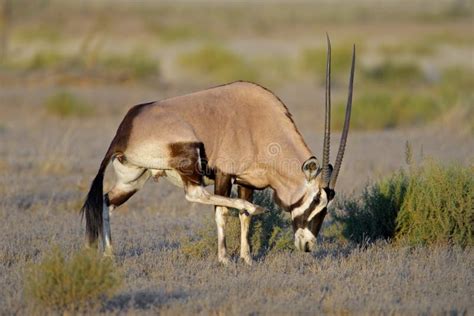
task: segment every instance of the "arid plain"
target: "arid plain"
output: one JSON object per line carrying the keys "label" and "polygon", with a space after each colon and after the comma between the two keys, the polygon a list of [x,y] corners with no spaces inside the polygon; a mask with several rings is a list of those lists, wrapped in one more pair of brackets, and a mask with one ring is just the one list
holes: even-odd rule
{"label": "arid plain", "polygon": [[[329,33],[333,42],[335,129],[346,96],[351,44],[356,43],[358,54],[352,128],[338,186],[338,199],[360,195],[368,184],[406,166],[406,142],[410,144],[415,162],[430,159],[472,167],[474,148],[474,100],[472,91],[474,70],[473,1],[441,1],[435,5],[429,1],[347,2],[258,2],[191,2],[163,3],[120,1],[43,1],[38,3],[20,0],[11,2],[5,37],[6,47],[0,66],[0,314],[29,314],[35,307],[24,294],[24,272],[57,245],[68,256],[83,246],[85,228],[78,213],[97,168],[124,114],[132,105],[173,96],[240,79],[254,81],[269,88],[284,101],[313,153],[320,157],[322,146],[324,92],[325,32]],[[212,208],[186,202],[183,191],[162,180],[157,183],[151,181],[112,216],[112,231],[116,252],[116,265],[124,279],[120,289],[93,312],[117,314],[471,314],[474,308],[474,249],[444,245],[406,247],[383,241],[361,245],[343,239],[320,237],[318,249],[310,254],[294,252],[271,252],[257,259],[251,268],[236,259],[227,268],[219,265],[214,254],[206,258],[188,257],[182,251],[182,242],[213,218]],[[337,148],[338,129],[332,139],[332,158]],[[114,175],[108,172],[105,187],[110,187]],[[331,214],[323,230],[331,225]]]}

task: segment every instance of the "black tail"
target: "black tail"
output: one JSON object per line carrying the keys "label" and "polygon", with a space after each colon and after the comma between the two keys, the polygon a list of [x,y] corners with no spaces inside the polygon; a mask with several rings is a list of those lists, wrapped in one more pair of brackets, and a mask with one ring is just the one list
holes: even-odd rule
{"label": "black tail", "polygon": [[81,210],[82,218],[85,214],[86,222],[86,237],[89,245],[97,245],[97,240],[102,231],[103,217],[102,219],[103,197],[103,182],[105,170],[112,156],[113,152],[110,147],[102,162],[98,172],[92,183],[85,202]]}

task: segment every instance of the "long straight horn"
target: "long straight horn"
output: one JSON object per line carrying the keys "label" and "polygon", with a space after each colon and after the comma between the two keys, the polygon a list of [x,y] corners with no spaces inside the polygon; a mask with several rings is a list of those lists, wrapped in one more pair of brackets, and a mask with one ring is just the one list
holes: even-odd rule
{"label": "long straight horn", "polygon": [[340,169],[342,162],[345,150],[346,143],[349,129],[351,112],[352,102],[353,86],[355,63],[355,45],[353,45],[352,60],[350,78],[348,96],[346,108],[344,125],[342,133],[341,138],[340,144],[334,168],[329,185],[329,189],[334,189]]}
{"label": "long straight horn", "polygon": [[327,53],[326,76],[326,80],[325,103],[325,120],[324,141],[323,145],[322,178],[325,186],[327,186],[330,180],[329,158],[330,150],[330,131],[331,109],[331,46],[330,39],[327,33]]}

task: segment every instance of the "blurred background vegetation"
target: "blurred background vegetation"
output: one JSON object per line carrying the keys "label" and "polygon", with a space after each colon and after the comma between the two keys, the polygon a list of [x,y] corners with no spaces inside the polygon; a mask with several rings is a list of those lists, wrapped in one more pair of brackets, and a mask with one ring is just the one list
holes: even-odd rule
{"label": "blurred background vegetation", "polygon": [[[473,1],[465,0],[421,1],[351,1],[339,0],[335,3],[323,1],[260,1],[256,3],[227,1],[168,2],[142,1],[118,1],[0,0],[0,82],[1,86],[18,85],[59,87],[58,94],[71,87],[121,85],[154,87],[159,91],[177,86],[195,89],[237,80],[250,80],[279,91],[298,90],[298,86],[322,88],[325,63],[325,31],[329,32],[333,40],[333,63],[335,98],[335,128],[341,127],[352,43],[356,43],[358,56],[355,102],[352,127],[359,130],[376,130],[412,127],[438,123],[455,125],[470,133],[474,131],[473,62]],[[60,116],[83,115],[91,110],[66,109],[64,104]],[[57,113],[49,98],[44,102],[47,112]],[[298,107],[309,109],[315,107],[307,99]],[[70,100],[81,96],[70,95],[68,100],[73,108],[79,104]]]}

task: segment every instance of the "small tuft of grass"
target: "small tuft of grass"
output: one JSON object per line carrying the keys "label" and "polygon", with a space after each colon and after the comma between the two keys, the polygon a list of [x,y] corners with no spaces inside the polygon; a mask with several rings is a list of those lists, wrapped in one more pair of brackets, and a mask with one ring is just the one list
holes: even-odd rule
{"label": "small tuft of grass", "polygon": [[89,250],[83,250],[76,253],[71,258],[67,258],[58,248],[54,248],[50,253],[45,256],[41,262],[29,266],[25,276],[25,295],[34,301],[37,306],[51,312],[52,311],[72,312],[89,308],[98,304],[105,298],[109,297],[116,292],[121,284],[121,279],[114,266],[111,259],[100,256],[97,251]]}
{"label": "small tuft of grass", "polygon": [[382,82],[385,84],[396,84],[405,85],[409,83],[422,83],[425,79],[422,71],[419,66],[415,63],[406,61],[404,62],[395,62],[387,60],[372,67],[364,67],[362,73],[364,78],[377,83]]}
{"label": "small tuft of grass", "polygon": [[251,63],[239,55],[224,47],[212,44],[208,44],[195,51],[182,54],[178,59],[179,64],[183,67],[197,73],[202,76],[206,76],[219,81],[231,81],[240,80],[257,81],[259,77],[258,73]]}
{"label": "small tuft of grass", "polygon": [[54,28],[43,23],[42,25],[38,25],[34,27],[30,28],[24,28],[19,30],[14,34],[15,38],[19,39],[21,41],[30,43],[33,41],[42,41],[46,42],[50,44],[59,42],[61,40],[62,36],[61,32],[58,28]]}
{"label": "small tuft of grass", "polygon": [[403,43],[397,43],[383,44],[378,47],[378,50],[384,55],[396,57],[402,54],[408,54],[418,56],[431,56],[435,54],[437,47],[437,43],[431,41],[423,40],[419,40],[415,42]]}
{"label": "small tuft of grass", "polygon": [[[427,94],[405,93],[400,92],[396,94],[390,92],[380,91],[369,93],[365,93],[355,98],[353,105],[351,119],[351,128],[358,130],[368,130],[387,129],[404,126],[411,126],[428,123],[440,115],[443,109],[437,98]],[[334,121],[333,125],[335,129],[342,129],[344,121],[345,109],[345,104],[339,102],[334,109]]]}
{"label": "small tuft of grass", "polygon": [[136,51],[126,56],[110,56],[100,59],[99,62],[104,67],[106,71],[113,74],[117,77],[119,77],[125,80],[146,79],[159,75],[159,62],[140,51]]}
{"label": "small tuft of grass", "polygon": [[59,91],[48,97],[44,105],[48,113],[62,118],[73,117],[83,117],[91,115],[94,112],[92,107],[85,101],[74,94],[70,92],[66,91]]}
{"label": "small tuft of grass", "polygon": [[433,161],[428,161],[419,166],[410,165],[409,171],[400,171],[368,187],[360,198],[347,199],[341,204],[346,214],[336,216],[336,220],[343,224],[343,233],[345,237],[358,243],[380,239],[394,239],[399,243],[412,245],[421,244],[455,244],[464,247],[474,245],[474,235],[473,231],[474,213],[472,208],[474,196],[474,168],[455,165],[442,165]]}
{"label": "small tuft of grass", "polygon": [[[266,190],[261,192],[255,191],[253,202],[258,205],[262,206],[269,210],[267,213],[253,217],[249,234],[249,241],[253,256],[266,256],[268,253],[289,250],[293,250],[293,238],[289,221],[274,202],[270,191]],[[205,258],[209,256],[216,256],[217,252],[217,240],[216,225],[214,220],[210,218],[204,225],[195,236],[191,236],[181,242],[181,248],[184,254],[189,257],[200,258]],[[237,210],[231,210],[225,229],[228,254],[234,256],[239,255],[240,245],[240,223]]]}
{"label": "small tuft of grass", "polygon": [[[326,68],[326,53],[327,55],[326,47],[321,47],[319,48],[306,48],[302,50],[299,57],[301,68],[305,71],[311,74],[315,74],[324,79]],[[331,47],[331,72],[337,75],[346,71],[350,68],[352,49],[352,45],[346,44]],[[358,51],[362,48],[358,47]]]}
{"label": "small tuft of grass", "polygon": [[56,69],[62,66],[67,62],[67,58],[61,54],[53,51],[37,51],[31,58],[27,63],[26,70],[32,71],[45,70]]}
{"label": "small tuft of grass", "polygon": [[151,19],[145,22],[145,26],[149,31],[157,36],[161,41],[169,43],[174,42],[182,41],[186,40],[206,37],[206,32],[195,27],[196,25],[175,24],[165,23],[160,21],[156,21],[156,19]]}

